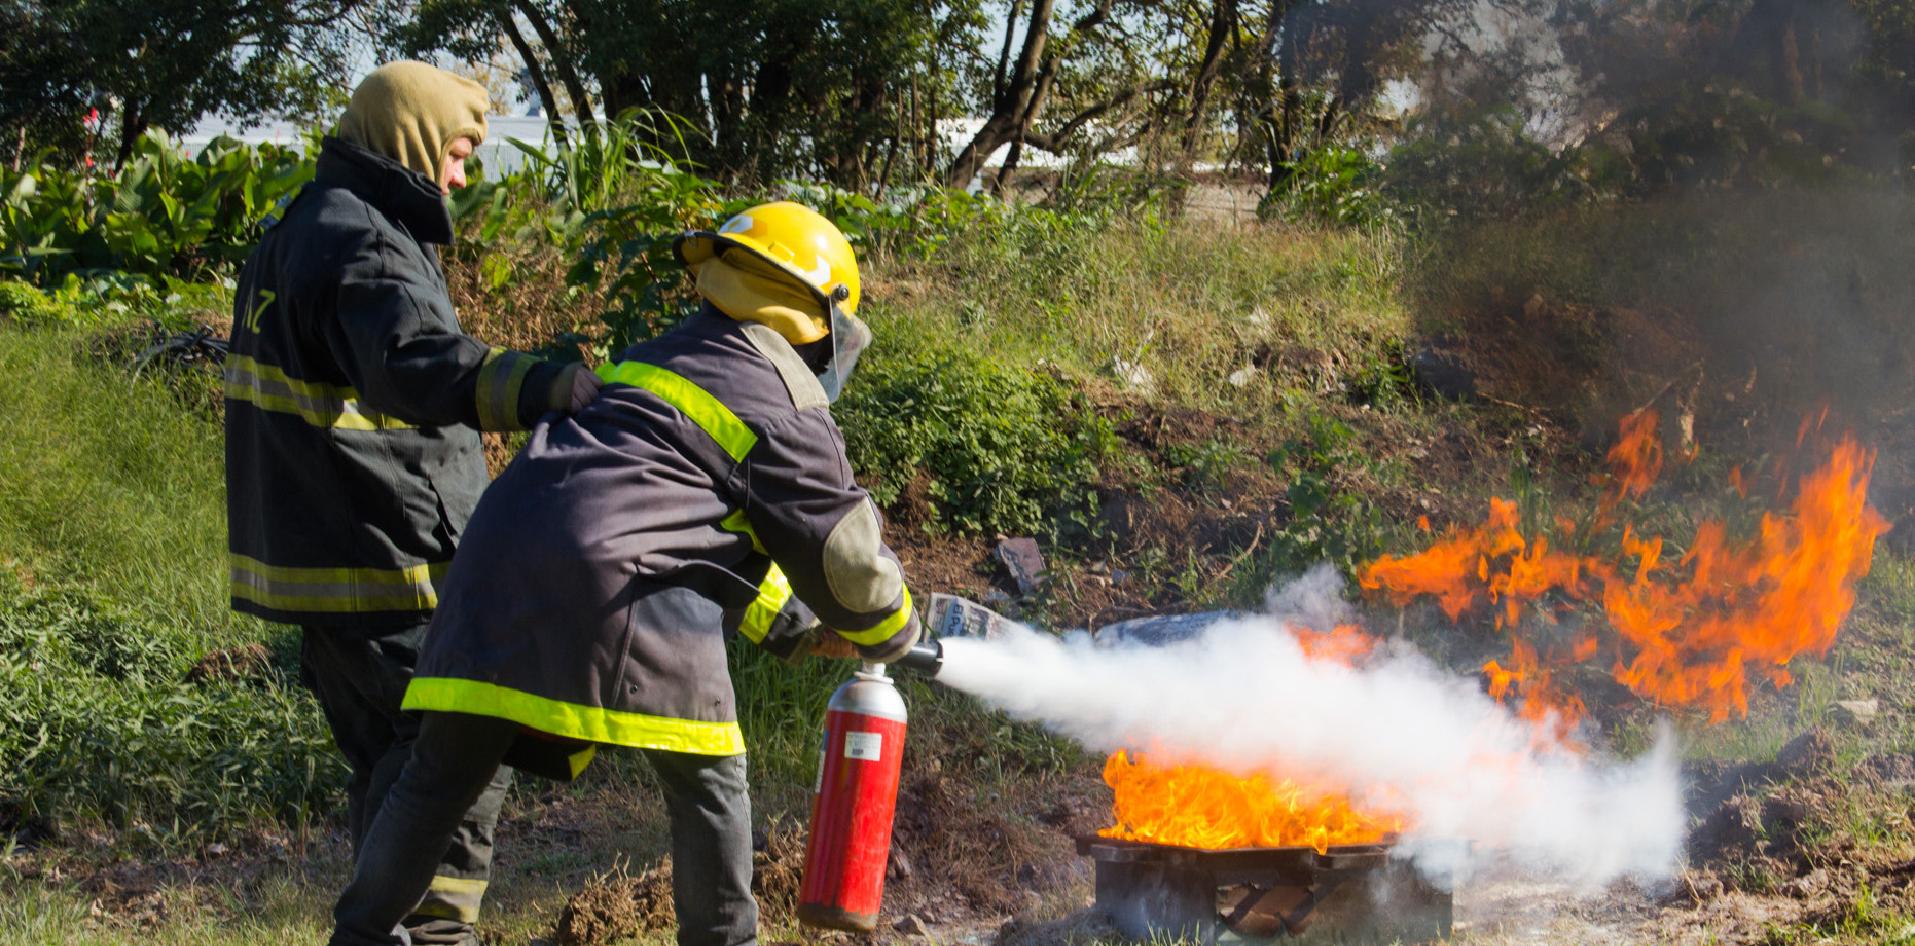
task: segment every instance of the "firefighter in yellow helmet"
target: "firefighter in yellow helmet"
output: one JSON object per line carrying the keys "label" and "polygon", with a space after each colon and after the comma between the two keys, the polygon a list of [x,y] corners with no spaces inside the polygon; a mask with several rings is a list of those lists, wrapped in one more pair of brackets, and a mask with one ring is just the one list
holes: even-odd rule
{"label": "firefighter in yellow helmet", "polygon": [[428,888],[433,858],[502,761],[562,778],[575,776],[598,745],[639,748],[658,772],[670,811],[679,944],[737,946],[755,942],[757,911],[751,893],[751,829],[743,753],[724,641],[735,632],[782,656],[811,650],[824,628],[867,660],[894,661],[919,637],[919,623],[896,556],[883,544],[878,510],[854,480],[829,408],[872,335],[856,314],[860,286],[854,254],[837,228],[808,208],[784,202],[751,207],[715,230],[686,233],[676,245],[705,303],[700,312],[659,338],[633,346],[599,371],[606,383],[599,399],[574,416],[549,416],[480,502],[460,546],[404,706],[423,713],[419,741],[372,828],[355,876],[336,907],[333,944],[398,944],[394,926]]}

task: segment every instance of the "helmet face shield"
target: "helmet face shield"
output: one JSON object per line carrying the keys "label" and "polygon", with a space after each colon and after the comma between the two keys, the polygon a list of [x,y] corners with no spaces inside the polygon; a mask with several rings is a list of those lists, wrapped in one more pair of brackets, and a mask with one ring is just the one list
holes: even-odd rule
{"label": "helmet face shield", "polygon": [[829,400],[835,404],[846,382],[853,372],[862,353],[873,341],[873,333],[864,321],[846,312],[834,302],[830,307],[832,356],[829,366],[818,378]]}

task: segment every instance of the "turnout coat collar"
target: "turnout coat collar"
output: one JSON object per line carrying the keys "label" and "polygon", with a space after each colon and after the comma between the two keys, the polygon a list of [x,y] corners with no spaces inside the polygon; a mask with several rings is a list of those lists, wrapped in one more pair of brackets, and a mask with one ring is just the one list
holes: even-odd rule
{"label": "turnout coat collar", "polygon": [[326,136],[316,166],[315,181],[321,185],[343,188],[366,202],[397,224],[420,243],[447,245],[453,241],[453,228],[445,197],[436,183],[390,158],[334,136]]}

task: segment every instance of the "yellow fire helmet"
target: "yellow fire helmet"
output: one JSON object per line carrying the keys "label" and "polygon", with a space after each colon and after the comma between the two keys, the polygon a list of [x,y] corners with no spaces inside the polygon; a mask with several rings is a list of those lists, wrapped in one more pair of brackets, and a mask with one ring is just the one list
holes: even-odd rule
{"label": "yellow fire helmet", "polygon": [[693,231],[680,236],[674,245],[679,259],[694,273],[700,293],[731,317],[768,324],[795,344],[811,343],[830,335],[833,309],[854,317],[860,300],[860,280],[854,252],[842,233],[827,218],[796,202],[780,201],[754,206],[731,217],[716,231]]}

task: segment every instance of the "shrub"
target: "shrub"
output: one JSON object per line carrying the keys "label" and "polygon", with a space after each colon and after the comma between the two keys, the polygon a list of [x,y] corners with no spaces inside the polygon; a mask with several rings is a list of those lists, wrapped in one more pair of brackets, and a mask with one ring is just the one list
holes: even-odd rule
{"label": "shrub", "polygon": [[915,350],[874,352],[836,410],[854,463],[882,506],[895,503],[914,476],[922,476],[934,517],[927,525],[967,533],[1048,533],[1090,509],[1100,464],[1114,450],[1115,434],[1083,396],[1055,377],[1013,369],[969,350],[927,348]]}
{"label": "shrub", "polygon": [[27,818],[99,817],[122,826],[146,823],[173,835],[236,829],[261,815],[302,821],[325,809],[343,782],[343,771],[311,699],[275,668],[254,679],[187,681],[186,673],[197,656],[186,639],[142,616],[82,592],[23,588],[10,576],[0,577],[0,806]]}
{"label": "shrub", "polygon": [[1397,211],[1382,187],[1382,167],[1361,147],[1323,146],[1309,151],[1283,166],[1279,185],[1261,200],[1258,209],[1260,218],[1282,217],[1339,225],[1378,226],[1395,220]]}
{"label": "shrub", "polygon": [[78,323],[81,319],[81,310],[67,300],[47,295],[26,282],[15,279],[0,279],[0,320],[31,326]]}

